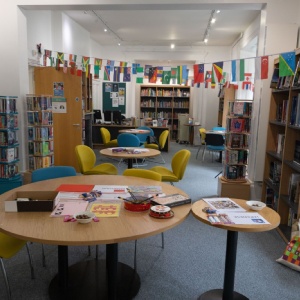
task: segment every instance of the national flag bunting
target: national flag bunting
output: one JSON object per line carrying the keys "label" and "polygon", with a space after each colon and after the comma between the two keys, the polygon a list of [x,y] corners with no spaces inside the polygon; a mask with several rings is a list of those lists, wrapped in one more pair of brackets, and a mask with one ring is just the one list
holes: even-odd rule
{"label": "national flag bunting", "polygon": [[241,60],[233,60],[232,63],[232,81],[234,82],[243,81],[244,79],[244,72],[245,68],[244,63],[245,63],[244,59],[239,59]]}
{"label": "national flag bunting", "polygon": [[186,65],[183,65],[182,68],[182,77],[181,81],[182,79],[181,83],[185,85],[187,85],[188,81],[188,70]]}
{"label": "national flag bunting", "polygon": [[114,68],[113,81],[116,82],[120,82],[120,68],[122,67],[119,67],[115,66]]}
{"label": "national flag bunting", "polygon": [[121,60],[120,65],[120,73],[124,73],[124,66],[125,68],[127,66],[127,62],[122,62]]}
{"label": "national flag bunting", "polygon": [[164,67],[163,69],[162,80],[162,84],[170,84],[171,76],[171,67]]}
{"label": "national flag bunting", "polygon": [[247,90],[252,90],[252,73],[245,73],[244,76],[244,81],[242,83],[242,89]]}
{"label": "national flag bunting", "polygon": [[259,57],[255,58],[255,79],[267,79],[268,77],[269,58],[268,56],[267,56],[261,56],[263,57]]}
{"label": "national flag bunting", "polygon": [[137,70],[136,70],[138,66],[139,68],[140,64],[132,63],[132,74],[137,74]]}
{"label": "national flag bunting", "polygon": [[56,63],[60,64],[63,64],[64,60],[64,53],[60,52],[57,52],[57,58],[58,62]]}
{"label": "national flag bunting", "polygon": [[[137,67],[136,70],[137,74],[136,79],[136,83],[143,83],[143,78],[145,73],[143,72],[145,72],[143,67]],[[149,72],[149,69],[148,70]]]}
{"label": "national flag bunting", "polygon": [[171,79],[173,84],[177,83],[176,82],[177,74],[177,68],[171,68]]}
{"label": "national flag bunting", "polygon": [[200,83],[204,82],[204,64],[198,64],[194,65],[194,83]]}
{"label": "national flag bunting", "polygon": [[67,73],[68,69],[68,61],[66,60],[64,60],[63,68],[63,72],[66,73]]}
{"label": "national flag bunting", "polygon": [[103,80],[108,81],[110,81],[110,66],[108,65],[104,67],[104,73]]}
{"label": "national flag bunting", "polygon": [[177,69],[177,84],[181,84],[182,82],[182,66],[178,66]]}
{"label": "national flag bunting", "polygon": [[129,67],[124,67],[124,69],[123,82],[130,82],[131,80],[131,69],[133,68]]}
{"label": "national flag bunting", "polygon": [[150,67],[149,70],[149,76],[148,74],[149,79],[149,83],[156,83],[157,79],[157,67]]}
{"label": "national flag bunting", "polygon": [[205,88],[208,88],[209,84],[210,82],[211,84],[211,71],[206,71],[205,80]]}
{"label": "national flag bunting", "polygon": [[222,78],[223,68],[223,62],[216,62],[218,63],[213,63],[212,70],[212,83],[221,82]]}
{"label": "national flag bunting", "polygon": [[279,55],[279,77],[290,76],[294,75],[295,67],[295,52],[287,52]]}
{"label": "national flag bunting", "polygon": [[151,65],[145,65],[144,72],[144,76],[145,78],[149,78],[149,68],[153,66]]}
{"label": "national flag bunting", "polygon": [[71,75],[75,75],[76,67],[76,63],[74,61],[70,61],[69,63],[70,67],[70,73]]}

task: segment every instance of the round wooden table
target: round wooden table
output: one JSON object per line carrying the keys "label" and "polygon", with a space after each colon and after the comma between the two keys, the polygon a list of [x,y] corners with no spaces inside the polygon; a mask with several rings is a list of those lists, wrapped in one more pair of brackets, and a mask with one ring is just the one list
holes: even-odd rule
{"label": "round wooden table", "polygon": [[[132,147],[134,148],[128,147],[125,149],[129,151],[114,152],[113,153],[112,148],[108,148],[100,150],[100,153],[105,156],[111,157],[112,158],[127,159],[128,164],[128,168],[132,168],[134,159],[140,159],[144,158],[153,157],[160,155],[160,151],[155,149],[150,148],[144,149],[146,148]],[[134,149],[142,151],[139,153],[133,153],[129,150],[133,150]],[[150,151],[145,151],[145,150],[149,150]]]}
{"label": "round wooden table", "polygon": [[142,129],[122,129],[118,131],[120,132],[118,133],[126,133],[139,134],[143,134],[150,133],[150,130]]}
{"label": "round wooden table", "polygon": [[246,296],[234,291],[234,281],[235,273],[236,257],[238,234],[239,231],[248,232],[259,232],[272,230],[278,226],[280,222],[280,217],[277,212],[267,207],[264,208],[260,211],[253,211],[248,208],[245,200],[235,199],[231,199],[236,203],[248,211],[258,213],[271,224],[244,225],[236,224],[212,225],[207,218],[207,213],[202,211],[203,208],[209,206],[204,200],[199,200],[192,205],[192,213],[195,218],[208,225],[227,230],[227,240],[226,255],[224,279],[224,284],[223,289],[216,289],[208,291],[201,295],[198,299],[201,300],[225,300],[229,299],[236,300],[244,300],[248,299]]}
{"label": "round wooden table", "polygon": [[[133,212],[125,210],[122,205],[119,218],[100,218],[100,222],[92,222],[88,224],[80,224],[76,222],[64,222],[62,217],[50,217],[50,212],[4,212],[4,199],[18,191],[54,191],[62,184],[127,185],[146,185],[161,186],[164,193],[169,194],[178,193],[186,195],[182,190],[168,184],[147,179],[127,176],[109,175],[85,175],[81,176],[66,177],[38,182],[25,185],[0,195],[0,231],[24,240],[46,244],[58,245],[58,273],[50,283],[49,292],[51,299],[131,299],[138,293],[140,285],[140,278],[134,269],[123,263],[118,262],[118,243],[139,239],[158,234],[178,225],[186,219],[192,206],[188,204],[172,208],[174,212],[174,217],[169,219],[156,219],[149,216],[149,212]],[[106,260],[91,260],[78,263],[69,267],[68,262],[68,246],[96,245],[99,244],[106,244]]]}

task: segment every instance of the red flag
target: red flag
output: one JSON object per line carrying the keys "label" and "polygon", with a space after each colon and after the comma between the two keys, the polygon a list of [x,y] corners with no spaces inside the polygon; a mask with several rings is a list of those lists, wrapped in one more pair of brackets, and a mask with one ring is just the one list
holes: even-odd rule
{"label": "red flag", "polygon": [[194,83],[203,83],[204,81],[204,64],[196,64],[198,65],[194,65]]}
{"label": "red flag", "polygon": [[270,57],[266,56],[262,56],[264,57],[261,57],[261,79],[267,79],[268,77],[268,58]]}

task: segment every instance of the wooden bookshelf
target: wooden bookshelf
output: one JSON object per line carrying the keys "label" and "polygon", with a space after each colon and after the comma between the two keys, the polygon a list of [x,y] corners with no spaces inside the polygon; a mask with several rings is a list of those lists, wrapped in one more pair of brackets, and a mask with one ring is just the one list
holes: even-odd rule
{"label": "wooden bookshelf", "polygon": [[[293,222],[300,217],[300,205],[291,198],[291,186],[290,181],[292,174],[300,174],[300,164],[295,161],[296,140],[300,140],[300,126],[295,124],[293,120],[293,113],[295,109],[293,102],[296,98],[300,97],[300,87],[291,85],[293,81],[289,78],[290,86],[284,83],[286,78],[279,78],[276,85],[276,80],[272,80],[271,85],[272,90],[271,95],[266,147],[264,172],[262,190],[262,201],[278,212],[281,218],[281,223],[278,229],[280,234],[286,241],[290,241]],[[281,166],[278,181],[274,180],[275,173],[272,171],[274,164]],[[274,63],[274,70],[279,67],[279,61],[277,58]],[[300,53],[299,48],[296,52],[296,61],[299,61]]]}
{"label": "wooden bookshelf", "polygon": [[224,87],[224,85],[220,87],[219,95],[219,99],[218,118],[218,126],[223,127],[225,128],[226,126],[227,110],[229,101],[234,101],[235,99],[235,90],[232,84],[230,87]]}
{"label": "wooden bookshelf", "polygon": [[168,119],[168,124],[170,128],[170,136],[172,140],[178,140],[178,131],[179,127],[178,120],[178,114],[190,114],[190,87],[181,86],[163,85],[141,85],[140,90],[140,118],[164,119]]}

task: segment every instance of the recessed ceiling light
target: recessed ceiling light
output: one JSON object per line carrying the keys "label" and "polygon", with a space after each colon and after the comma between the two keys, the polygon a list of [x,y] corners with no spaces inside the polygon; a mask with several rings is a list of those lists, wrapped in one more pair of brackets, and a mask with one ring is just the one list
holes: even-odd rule
{"label": "recessed ceiling light", "polygon": [[207,43],[208,41],[208,39],[206,37],[204,40],[204,43]]}
{"label": "recessed ceiling light", "polygon": [[118,46],[121,46],[121,43],[118,43]]}
{"label": "recessed ceiling light", "polygon": [[171,44],[170,48],[171,46],[171,49],[173,49],[175,48],[175,44]]}
{"label": "recessed ceiling light", "polygon": [[107,30],[108,29],[104,28],[104,32],[107,32]]}
{"label": "recessed ceiling light", "polygon": [[220,13],[220,10],[217,10],[216,13]]}
{"label": "recessed ceiling light", "polygon": [[211,22],[213,25],[216,21],[216,19],[214,18],[212,18]]}

